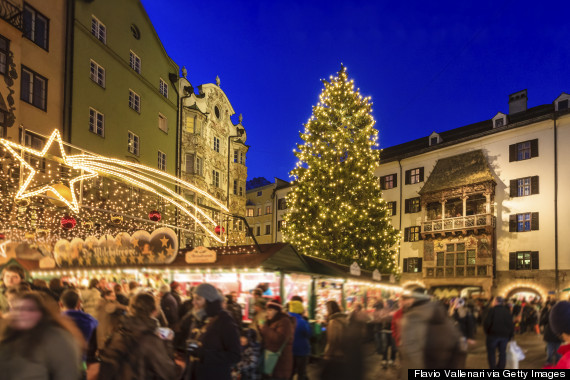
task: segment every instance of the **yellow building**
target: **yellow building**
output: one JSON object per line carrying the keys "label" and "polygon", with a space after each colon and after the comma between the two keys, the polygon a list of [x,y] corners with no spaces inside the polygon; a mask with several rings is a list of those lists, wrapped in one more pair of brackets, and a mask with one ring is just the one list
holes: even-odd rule
{"label": "yellow building", "polygon": [[263,178],[257,178],[248,182],[248,189],[246,193],[246,219],[250,228],[250,234],[254,236],[259,244],[263,244],[274,243],[282,240],[280,230],[281,224],[279,224],[278,216],[281,216],[280,220],[282,221],[282,215],[277,210],[284,210],[284,196],[281,198],[277,197],[279,190],[286,188],[290,188],[290,183],[286,181],[276,178],[274,183],[270,183]]}
{"label": "yellow building", "polygon": [[63,114],[65,67],[66,6],[64,1],[54,1],[32,0],[25,2],[21,0],[0,0],[0,75],[4,76],[0,83],[0,137],[22,142],[37,149],[42,148],[45,141],[42,135],[48,135],[55,129],[61,130],[63,123]]}

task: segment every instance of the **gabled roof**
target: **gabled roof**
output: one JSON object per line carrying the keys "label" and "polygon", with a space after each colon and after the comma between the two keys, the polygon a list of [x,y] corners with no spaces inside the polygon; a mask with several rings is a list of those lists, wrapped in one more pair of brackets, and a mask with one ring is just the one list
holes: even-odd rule
{"label": "gabled roof", "polygon": [[476,150],[465,153],[445,158],[439,159],[426,182],[419,193],[424,194],[462,186],[490,181],[494,181],[494,178],[482,150]]}

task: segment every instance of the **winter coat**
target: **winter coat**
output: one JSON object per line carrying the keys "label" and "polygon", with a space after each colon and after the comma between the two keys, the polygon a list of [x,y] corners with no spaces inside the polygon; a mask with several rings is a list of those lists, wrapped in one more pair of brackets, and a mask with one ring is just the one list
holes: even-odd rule
{"label": "winter coat", "polygon": [[257,335],[257,340],[260,341],[262,340],[261,333],[259,327],[257,327],[261,324],[259,322],[263,320],[263,321],[267,320],[267,316],[265,310],[264,310],[257,312],[254,316],[250,325],[250,329],[251,328],[256,331]]}
{"label": "winter coat", "polygon": [[97,317],[97,309],[99,305],[99,302],[101,298],[101,295],[98,289],[94,288],[86,289],[81,290],[81,295],[83,307],[84,311],[94,317]]}
{"label": "winter coat", "polygon": [[509,312],[508,308],[502,305],[497,305],[489,310],[483,323],[484,330],[487,336],[509,338],[513,337],[514,333],[514,326],[511,313]]}
{"label": "winter coat", "polygon": [[570,369],[570,344],[567,344],[560,346],[557,352],[562,356],[559,360],[556,365],[552,366],[552,365],[545,366],[544,369]]}
{"label": "winter coat", "polygon": [[241,328],[243,317],[243,315],[241,306],[236,302],[228,303],[230,302],[228,302],[226,307],[227,311],[231,314],[235,321],[239,328],[240,326]]}
{"label": "winter coat", "polygon": [[345,339],[347,334],[348,322],[348,317],[346,314],[339,312],[330,316],[326,329],[327,343],[324,352],[324,358],[329,359],[344,358]]}
{"label": "winter coat", "polygon": [[127,306],[129,305],[129,298],[122,293],[116,293],[116,297],[117,301],[118,302],[122,305]]}
{"label": "winter coat", "polygon": [[215,310],[207,312],[210,317],[206,318],[205,323],[201,329],[201,335],[197,338],[201,345],[199,360],[195,361],[192,368],[193,380],[207,380],[212,379],[227,380],[231,380],[231,368],[241,359],[241,348],[240,344],[239,331],[233,318],[227,311],[222,309],[220,303],[216,302]]}
{"label": "winter coat", "polygon": [[80,375],[81,352],[78,344],[71,334],[67,331],[55,326],[49,326],[42,331],[42,336],[38,338],[37,342],[34,346],[34,351],[27,357],[21,354],[17,348],[20,343],[18,338],[9,342],[5,342],[0,345],[0,377],[4,380],[78,380]]}
{"label": "winter coat", "polygon": [[247,346],[242,348],[241,360],[237,363],[236,367],[236,371],[240,376],[240,380],[257,380],[261,379],[261,375],[259,371],[259,361],[261,353],[261,348],[259,343],[253,342]]}
{"label": "winter coat", "polygon": [[293,356],[307,356],[311,353],[311,348],[309,340],[311,336],[311,330],[310,326],[308,322],[302,315],[295,313],[290,313],[290,315],[296,319],[296,326],[294,335],[293,348]]}
{"label": "winter coat", "polygon": [[82,333],[84,338],[86,342],[89,342],[93,333],[98,324],[98,321],[90,315],[82,311],[78,310],[68,310],[63,313],[67,316],[72,320]]}
{"label": "winter coat", "polygon": [[403,315],[401,323],[401,341],[399,349],[401,357],[403,379],[407,379],[409,369],[451,369],[464,368],[465,355],[459,355],[460,333],[453,321],[447,314],[443,306],[438,303],[427,300],[417,300]]}
{"label": "winter coat", "polygon": [[293,319],[287,314],[279,312],[276,316],[261,327],[260,330],[263,340],[264,348],[269,351],[278,352],[285,343],[285,345],[278,360],[273,373],[271,377],[288,379],[291,377],[293,369],[293,345],[295,328]]}
{"label": "winter coat", "polygon": [[463,337],[467,339],[474,339],[476,327],[475,320],[472,313],[465,307],[461,308],[463,309],[458,309],[454,310],[453,317]]}
{"label": "winter coat", "polygon": [[106,341],[119,327],[121,318],[125,313],[126,307],[115,301],[112,301],[101,299],[97,311],[96,317],[99,323],[96,332],[97,336],[97,345],[98,349],[104,348]]}
{"label": "winter coat", "polygon": [[178,309],[178,304],[175,297],[170,292],[166,292],[161,298],[160,302],[160,306],[162,310],[167,321],[168,327],[174,330],[178,329],[179,320]]}
{"label": "winter coat", "polygon": [[394,314],[392,318],[391,327],[392,335],[396,344],[397,347],[401,346],[400,345],[401,319],[402,321],[403,313],[403,308],[400,307]]}
{"label": "winter coat", "polygon": [[118,380],[126,379],[165,380],[177,379],[179,371],[166,341],[162,340],[156,333],[157,325],[155,319],[126,316],[121,319],[120,328],[113,333],[107,346],[100,351],[101,363],[99,375],[99,380],[106,380],[115,375]]}

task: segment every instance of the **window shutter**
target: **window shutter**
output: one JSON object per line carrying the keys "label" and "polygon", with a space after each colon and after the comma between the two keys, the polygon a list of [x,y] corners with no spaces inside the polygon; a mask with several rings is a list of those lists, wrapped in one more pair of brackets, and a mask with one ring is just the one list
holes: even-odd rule
{"label": "window shutter", "polygon": [[510,180],[510,197],[517,197],[518,193],[518,186],[517,182],[519,182],[515,179],[516,180]]}
{"label": "window shutter", "polygon": [[404,229],[404,240],[405,242],[409,241],[409,229],[408,227]]}
{"label": "window shutter", "polygon": [[397,187],[397,173],[393,174],[393,179],[394,187]]}
{"label": "window shutter", "polygon": [[405,184],[408,185],[410,184],[410,177],[411,171],[409,170],[408,169],[405,173]]}
{"label": "window shutter", "polygon": [[539,153],[538,152],[538,139],[535,139],[530,141],[531,145],[531,158],[536,157],[538,157]]}
{"label": "window shutter", "polygon": [[410,211],[409,212],[410,204],[410,199],[405,199],[405,213],[409,213]]}
{"label": "window shutter", "polygon": [[533,251],[532,253],[531,251],[531,269],[539,269],[539,256],[537,251]]}
{"label": "window shutter", "polygon": [[418,181],[423,182],[424,180],[424,168],[422,167],[418,169],[420,169],[420,180]]}
{"label": "window shutter", "polygon": [[515,270],[516,268],[516,252],[510,252],[509,255],[509,270]]}
{"label": "window shutter", "polygon": [[531,215],[531,230],[539,230],[539,213],[537,212],[533,212]]}
{"label": "window shutter", "polygon": [[380,177],[380,185],[382,190],[385,190],[385,177]]}
{"label": "window shutter", "polygon": [[403,272],[408,272],[408,260],[409,259],[405,258],[403,260]]}
{"label": "window shutter", "polygon": [[531,194],[539,194],[539,176],[534,176],[532,177],[531,178]]}
{"label": "window shutter", "polygon": [[516,218],[516,214],[509,216],[509,232],[517,232],[517,225]]}
{"label": "window shutter", "polygon": [[417,264],[418,272],[421,273],[422,271],[422,258],[418,258],[417,260]]}
{"label": "window shutter", "polygon": [[392,215],[396,215],[397,212],[396,207],[397,202],[395,201],[393,202],[392,203]]}
{"label": "window shutter", "polygon": [[195,158],[194,154],[186,154],[186,172],[188,173],[195,174]]}
{"label": "window shutter", "polygon": [[418,227],[418,240],[423,240],[421,232],[421,227]]}
{"label": "window shutter", "polygon": [[509,162],[510,162],[516,161],[516,144],[511,144],[513,145],[509,145]]}

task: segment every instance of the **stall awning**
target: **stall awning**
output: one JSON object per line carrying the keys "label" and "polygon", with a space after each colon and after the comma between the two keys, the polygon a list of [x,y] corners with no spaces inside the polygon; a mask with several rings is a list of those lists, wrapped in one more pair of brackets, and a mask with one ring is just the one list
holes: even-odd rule
{"label": "stall awning", "polygon": [[495,180],[490,169],[486,158],[481,149],[473,151],[450,157],[439,159],[426,182],[419,192],[421,195],[463,186]]}
{"label": "stall awning", "polygon": [[[341,278],[348,278],[353,280],[372,281],[372,272],[365,270],[361,270],[361,276],[355,276],[350,274],[350,267],[345,265],[322,259],[311,256],[307,256],[303,255],[304,260],[306,261],[311,268],[312,273],[319,274],[323,276]],[[390,274],[382,274],[382,281],[373,281],[375,282],[385,284],[389,284]]]}

